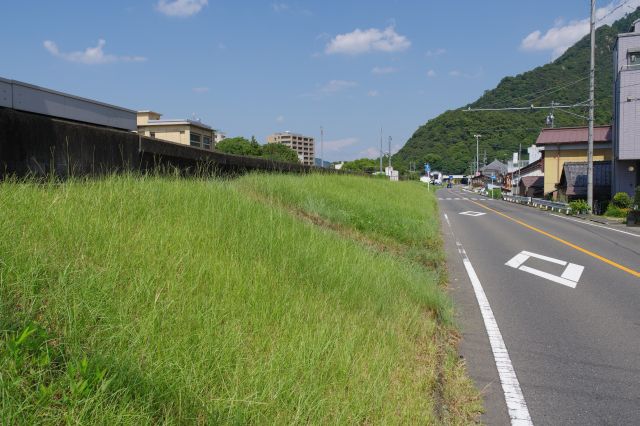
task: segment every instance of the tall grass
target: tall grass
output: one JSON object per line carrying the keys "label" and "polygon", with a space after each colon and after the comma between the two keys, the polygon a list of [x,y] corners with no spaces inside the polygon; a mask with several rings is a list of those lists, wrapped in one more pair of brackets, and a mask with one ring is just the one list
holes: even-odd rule
{"label": "tall grass", "polygon": [[[0,424],[47,422],[54,423],[146,424],[167,423],[323,423],[431,424],[441,421],[439,324],[435,317],[449,311],[448,300],[436,286],[437,272],[391,254],[372,251],[358,242],[297,219],[284,209],[246,196],[235,183],[172,178],[119,176],[100,180],[42,184],[13,182],[0,183],[0,328],[2,332],[0,359]],[[412,235],[401,222],[390,224],[395,230],[388,235],[376,215],[385,213],[381,208],[358,222],[376,236]],[[314,201],[316,208],[351,202],[345,193],[338,200]],[[324,191],[319,180],[315,190]]]}
{"label": "tall grass", "polygon": [[[270,176],[266,178],[261,174],[253,174],[240,178],[236,184],[242,190],[267,200],[285,205],[344,227],[355,230],[367,237],[388,246],[401,248],[405,255],[443,273],[445,261],[440,234],[440,226],[437,203],[433,192],[429,192],[424,184],[417,182],[391,182],[385,179],[372,179],[363,177],[310,175],[302,177],[287,175]],[[441,274],[442,282],[446,275]]]}

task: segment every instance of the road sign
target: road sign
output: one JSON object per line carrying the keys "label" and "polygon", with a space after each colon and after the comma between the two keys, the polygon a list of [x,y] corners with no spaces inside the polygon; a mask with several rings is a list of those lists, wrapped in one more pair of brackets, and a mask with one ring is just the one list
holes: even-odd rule
{"label": "road sign", "polygon": [[[583,266],[561,260],[538,254],[526,251],[522,251],[511,259],[505,265],[540,277],[575,289],[585,267]],[[538,259],[551,263],[557,264],[562,266],[566,266],[562,274],[558,276],[524,265],[527,260],[532,257]]]}
{"label": "road sign", "polygon": [[429,163],[425,163],[424,169],[426,174],[430,173],[431,169],[430,165]]}

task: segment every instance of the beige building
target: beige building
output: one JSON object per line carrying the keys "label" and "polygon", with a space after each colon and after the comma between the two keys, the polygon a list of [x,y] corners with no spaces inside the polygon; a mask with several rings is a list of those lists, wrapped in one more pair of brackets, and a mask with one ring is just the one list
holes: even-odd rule
{"label": "beige building", "polygon": [[294,150],[298,155],[300,162],[304,165],[314,166],[315,150],[315,142],[313,137],[305,136],[300,134],[292,133],[287,131],[287,132],[276,133],[267,137],[267,143],[280,143]]}
{"label": "beige building", "polygon": [[137,114],[137,123],[138,133],[142,135],[167,141],[204,149],[209,150],[213,150],[216,136],[214,129],[198,120],[180,119],[161,119],[161,114],[151,111],[139,111]]}
{"label": "beige building", "polygon": [[[543,150],[544,195],[555,194],[557,189],[565,163],[587,162],[588,138],[588,127],[576,127],[574,128],[547,128],[542,130],[536,142],[536,146]],[[610,161],[612,157],[611,126],[594,126],[594,142],[593,161]]]}

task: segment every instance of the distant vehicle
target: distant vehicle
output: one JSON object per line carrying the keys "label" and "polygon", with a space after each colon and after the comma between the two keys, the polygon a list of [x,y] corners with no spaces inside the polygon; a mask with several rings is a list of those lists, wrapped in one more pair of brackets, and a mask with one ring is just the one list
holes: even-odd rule
{"label": "distant vehicle", "polygon": [[452,188],[452,184],[450,180],[449,182],[448,182],[446,187],[448,188]]}
{"label": "distant vehicle", "polygon": [[430,175],[432,179],[432,183],[436,185],[442,185],[442,173],[436,171],[432,171]]}
{"label": "distant vehicle", "polygon": [[465,177],[461,179],[461,184],[464,185],[468,185],[469,181],[468,178]]}

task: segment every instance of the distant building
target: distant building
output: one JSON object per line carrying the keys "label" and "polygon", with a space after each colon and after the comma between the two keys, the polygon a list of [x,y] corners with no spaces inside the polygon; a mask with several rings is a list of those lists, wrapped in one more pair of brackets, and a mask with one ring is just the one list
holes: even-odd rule
{"label": "distant building", "polygon": [[183,119],[161,119],[161,114],[151,111],[139,111],[137,114],[137,125],[139,134],[150,137],[203,149],[212,150],[214,146],[215,134],[215,130],[211,127],[197,120]]}
{"label": "distant building", "polygon": [[226,133],[219,131],[215,131],[215,135],[214,142],[216,145],[225,139],[227,138]]}
{"label": "distant building", "polygon": [[290,132],[285,132],[275,133],[267,137],[267,143],[280,143],[294,150],[298,155],[300,162],[304,165],[314,166],[315,150],[315,142],[313,137],[306,136],[299,134]]}
{"label": "distant building", "polygon": [[507,165],[496,159],[494,161],[480,169],[481,176],[485,177],[487,183],[491,183],[502,184],[503,178],[507,173],[508,169]]}
{"label": "distant building", "polygon": [[[535,145],[543,149],[544,194],[552,194],[557,197],[557,189],[565,162],[586,162],[588,147],[588,127],[573,127],[571,128],[546,128],[541,131]],[[594,126],[594,144],[593,161],[610,161],[612,157],[612,126]]]}
{"label": "distant building", "polygon": [[612,178],[613,193],[626,192],[632,196],[635,188],[640,185],[640,20],[635,20],[629,33],[618,34],[614,54],[614,94],[613,159]]}

